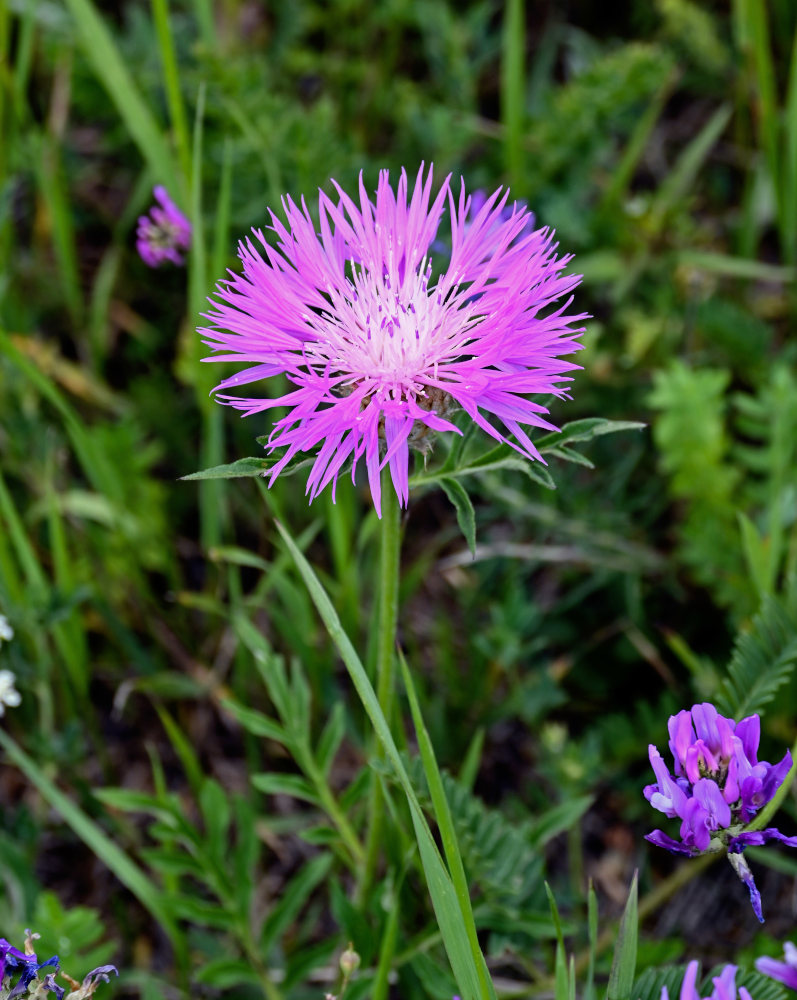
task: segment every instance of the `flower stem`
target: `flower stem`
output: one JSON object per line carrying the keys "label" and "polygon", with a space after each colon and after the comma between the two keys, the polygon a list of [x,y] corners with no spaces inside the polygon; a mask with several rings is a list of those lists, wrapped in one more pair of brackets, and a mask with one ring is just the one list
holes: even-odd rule
{"label": "flower stem", "polygon": [[[376,688],[378,701],[389,726],[391,722],[394,693],[395,653],[398,613],[401,532],[399,503],[388,470],[382,473],[382,515],[380,523],[379,598],[376,661]],[[358,891],[359,900],[363,900],[373,880],[381,849],[384,814],[384,804],[382,791],[378,776],[374,773],[370,792],[368,834],[365,859]],[[383,751],[375,740],[373,753],[382,755]]]}

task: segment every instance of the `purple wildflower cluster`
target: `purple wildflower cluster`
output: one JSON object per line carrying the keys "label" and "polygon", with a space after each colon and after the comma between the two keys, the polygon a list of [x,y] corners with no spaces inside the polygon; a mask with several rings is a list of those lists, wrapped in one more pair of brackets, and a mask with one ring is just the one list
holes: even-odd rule
{"label": "purple wildflower cluster", "polygon": [[140,216],[138,220],[137,235],[137,250],[143,261],[149,266],[154,268],[167,261],[179,266],[183,265],[184,261],[183,253],[190,248],[192,230],[191,223],[176,206],[163,186],[156,186],[152,191],[158,204],[151,207],[149,214]]}
{"label": "purple wildflower cluster", "polygon": [[797,848],[797,837],[787,837],[774,828],[753,831],[743,829],[772,798],[791,768],[792,760],[789,751],[777,765],[758,760],[761,718],[756,714],[736,722],[720,715],[711,703],[702,703],[669,718],[668,726],[674,774],[670,773],[656,747],[649,745],[649,757],[657,781],[644,789],[645,796],[653,807],[669,817],[681,819],[680,842],[658,829],[646,836],[647,840],[676,854],[691,856],[706,852],[726,851],[736,872],[749,889],[752,906],[759,920],[763,921],[760,896],[742,853],[747,846],[763,844],[772,838]]}
{"label": "purple wildflower cluster", "polygon": [[[73,988],[68,992],[54,981],[59,968],[59,960],[56,955],[40,963],[34,950],[33,941],[39,936],[27,931],[24,951],[15,947],[4,938],[0,938],[0,1000],[12,1000],[24,997],[43,1000],[45,993],[54,993],[56,1000],[87,1000],[92,997],[100,981],[109,982],[109,973],[119,974],[113,965],[100,966],[88,973],[80,984],[72,980]],[[48,968],[53,970],[40,977],[40,971]]]}
{"label": "purple wildflower cluster", "polygon": [[[202,335],[215,354],[205,360],[246,362],[250,367],[218,384],[219,400],[249,415],[284,406],[290,413],[275,423],[266,448],[286,449],[270,471],[271,483],[298,452],[318,451],[306,486],[311,500],[330,484],[333,491],[344,464],[351,460],[353,479],[360,459],[364,459],[375,508],[381,514],[380,471],[388,466],[400,504],[408,504],[408,448],[427,451],[432,433],[460,430],[446,418],[459,407],[486,433],[533,460],[543,460],[522,425],[556,429],[542,417],[548,410],[531,395],[564,396],[574,364],[561,358],[578,350],[583,314],[567,313],[571,293],[581,278],[563,273],[570,256],[557,257],[552,232],[544,228],[530,233],[530,214],[516,204],[507,216],[508,192],[495,191],[477,210],[462,186],[457,199],[447,178],[432,199],[432,170],[421,167],[411,192],[404,170],[394,192],[387,171],[381,172],[374,201],[361,179],[357,204],[336,183],[337,202],[320,191],[317,225],[304,202],[283,199],[287,227],[271,212],[276,248],[258,230],[238,246],[244,272],[220,283]],[[293,388],[277,398],[242,398],[223,391],[279,375],[285,375]],[[436,276],[430,252],[445,214],[450,219],[451,251],[444,272]]]}
{"label": "purple wildflower cluster", "polygon": [[[720,975],[712,979],[714,988],[707,1000],[736,1000],[737,994],[735,979],[738,967],[729,964],[724,967]],[[679,1000],[701,1000],[697,987],[697,980],[699,964],[696,960],[688,964],[681,987]],[[739,1000],[752,1000],[749,991],[744,987],[740,987],[738,991]],[[664,986],[661,993],[661,1000],[669,1000],[668,989]]]}

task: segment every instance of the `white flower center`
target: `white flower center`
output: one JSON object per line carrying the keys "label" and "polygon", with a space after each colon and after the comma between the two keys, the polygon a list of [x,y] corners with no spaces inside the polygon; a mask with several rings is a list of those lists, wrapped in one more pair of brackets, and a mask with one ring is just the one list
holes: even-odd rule
{"label": "white flower center", "polygon": [[402,281],[386,272],[381,275],[352,265],[352,277],[340,288],[326,288],[330,309],[320,314],[308,314],[304,317],[319,338],[308,345],[307,354],[312,363],[339,373],[351,373],[356,380],[368,379],[385,384],[402,386],[405,391],[423,391],[416,379],[425,374],[435,374],[438,365],[461,358],[472,336],[472,330],[483,318],[473,303],[458,297],[458,287],[447,286],[443,277],[430,290],[431,264],[425,258],[419,271],[405,274]]}

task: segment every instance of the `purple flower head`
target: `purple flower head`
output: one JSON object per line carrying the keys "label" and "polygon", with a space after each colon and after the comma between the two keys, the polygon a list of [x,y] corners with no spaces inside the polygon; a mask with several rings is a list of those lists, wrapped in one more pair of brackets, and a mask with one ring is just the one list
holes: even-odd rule
{"label": "purple flower head", "polygon": [[7,969],[13,970],[23,966],[27,966],[36,963],[36,954],[27,954],[13,946],[5,938],[0,938],[0,986],[5,978]]}
{"label": "purple flower head", "polygon": [[[714,988],[710,996],[704,1000],[736,1000],[737,994],[735,982],[737,967],[732,965],[726,965],[719,976],[712,978]],[[695,960],[687,965],[678,1000],[701,1000],[697,987],[697,978],[700,964]],[[738,993],[740,1000],[751,1000],[750,994],[745,987],[740,987]],[[668,989],[664,986],[661,993],[661,1000],[669,1000]]]}
{"label": "purple flower head", "polygon": [[152,191],[158,204],[151,208],[148,215],[143,215],[138,218],[137,239],[137,250],[143,261],[150,267],[157,267],[166,260],[180,267],[184,262],[183,252],[190,248],[192,229],[191,224],[172,200],[163,186],[156,186]]}
{"label": "purple flower head", "polygon": [[[475,214],[463,186],[456,197],[447,178],[432,199],[432,172],[421,167],[412,190],[403,170],[394,191],[386,170],[380,173],[375,199],[370,196],[361,177],[357,204],[335,183],[337,202],[320,191],[317,227],[304,201],[282,200],[287,225],[271,212],[275,248],[259,230],[238,246],[244,272],[220,283],[202,335],[215,354],[205,360],[246,362],[247,369],[220,382],[218,399],[248,415],[286,406],[290,412],[274,424],[266,448],[286,449],[270,471],[270,483],[300,451],[316,453],[306,487],[311,501],[330,483],[333,491],[344,464],[351,460],[353,479],[360,459],[364,459],[375,509],[381,514],[380,471],[387,465],[400,503],[408,504],[409,447],[427,452],[433,432],[458,430],[446,417],[459,407],[483,430],[533,460],[542,460],[522,424],[555,430],[543,417],[547,409],[531,397],[539,393],[564,397],[574,364],[562,358],[578,350],[583,314],[568,314],[569,296],[581,278],[562,274],[571,257],[557,257],[551,231],[526,232],[530,215],[518,205],[505,219],[508,192],[495,191]],[[228,396],[224,391],[279,374],[293,385],[287,394],[271,399]],[[443,273],[435,275],[430,249],[445,215],[451,223],[451,257]]]}
{"label": "purple flower head", "polygon": [[649,746],[649,755],[657,783],[645,787],[644,795],[653,807],[667,816],[681,819],[680,842],[657,829],[646,836],[649,841],[676,854],[694,855],[708,851],[726,851],[736,872],[748,888],[755,913],[762,921],[760,897],[749,868],[741,855],[747,845],[764,843],[772,838],[797,848],[797,838],[786,837],[773,828],[760,831],[743,831],[743,827],[770,801],[790,770],[792,761],[788,750],[780,762],[774,765],[758,760],[760,720],[756,714],[737,723],[720,715],[711,703],[702,703],[669,718],[668,727],[674,774],[670,773],[656,748]]}
{"label": "purple flower head", "polygon": [[34,938],[39,936],[27,932],[25,951],[20,951],[4,939],[0,939],[0,987],[5,986],[9,991],[3,995],[10,1000],[20,997],[27,993],[31,983],[38,978],[38,971],[49,966],[58,969],[59,961],[56,955],[43,962],[39,962],[37,956],[32,950]]}
{"label": "purple flower head", "polygon": [[763,957],[755,960],[755,968],[761,973],[783,983],[791,989],[797,991],[797,947],[791,942],[784,942],[784,961],[779,961],[769,957]]}

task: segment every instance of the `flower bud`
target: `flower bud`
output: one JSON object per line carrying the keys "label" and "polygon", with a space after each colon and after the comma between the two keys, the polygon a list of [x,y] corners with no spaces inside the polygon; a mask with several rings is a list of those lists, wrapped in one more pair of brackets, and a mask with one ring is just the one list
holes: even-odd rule
{"label": "flower bud", "polygon": [[361,963],[361,959],[358,953],[354,951],[351,941],[347,948],[342,954],[340,960],[340,969],[347,980],[359,967]]}

